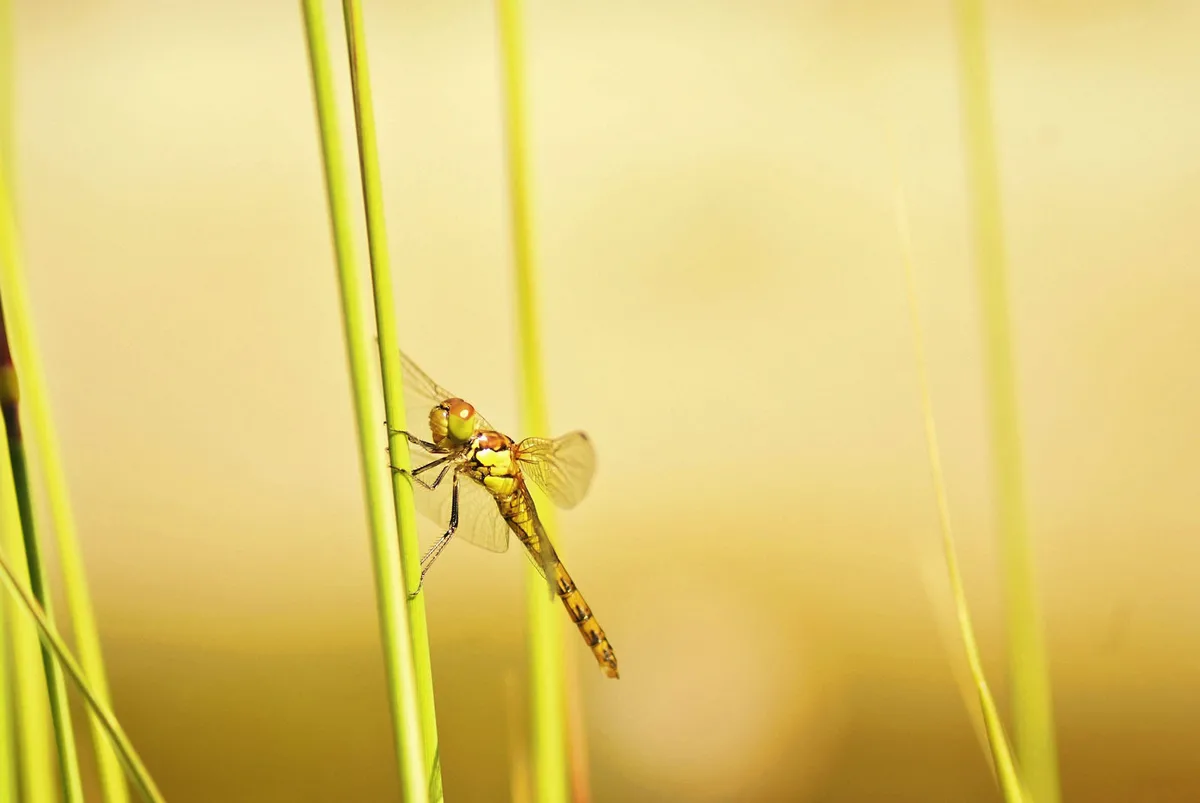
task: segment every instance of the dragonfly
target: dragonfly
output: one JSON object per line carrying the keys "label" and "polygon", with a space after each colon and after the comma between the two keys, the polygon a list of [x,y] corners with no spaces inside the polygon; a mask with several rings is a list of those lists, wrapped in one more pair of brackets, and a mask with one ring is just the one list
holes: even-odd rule
{"label": "dragonfly", "polygon": [[551,597],[557,596],[593,653],[602,671],[610,678],[619,678],[617,659],[611,643],[554,548],[539,517],[527,481],[532,480],[559,508],[574,508],[586,494],[595,471],[595,452],[587,434],[577,430],[556,438],[528,437],[518,442],[494,428],[468,401],[438,385],[401,351],[404,391],[411,422],[427,418],[428,439],[409,431],[388,429],[390,434],[404,436],[409,443],[413,467],[409,476],[424,489],[414,493],[417,508],[426,516],[447,529],[422,556],[420,581],[413,595],[421,591],[426,574],[454,536],[495,553],[507,552],[512,534],[520,541],[533,565],[547,583]]}

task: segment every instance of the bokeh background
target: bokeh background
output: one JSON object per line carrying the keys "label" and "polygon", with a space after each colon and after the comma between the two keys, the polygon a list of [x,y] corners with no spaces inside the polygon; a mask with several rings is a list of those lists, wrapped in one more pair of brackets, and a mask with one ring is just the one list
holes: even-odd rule
{"label": "bokeh background", "polygon": [[[587,428],[599,450],[599,472],[587,502],[560,518],[567,562],[620,653],[622,680],[606,681],[574,635],[596,801],[989,801],[999,799],[962,697],[960,648],[949,627],[892,200],[894,174],[907,191],[938,423],[966,577],[992,683],[1006,699],[979,323],[965,180],[952,9],[949,3],[529,3],[526,8],[534,200],[551,417],[556,430]],[[118,713],[171,801],[385,801],[398,800],[325,199],[299,6],[295,3],[15,0],[18,202],[35,311]],[[1200,437],[1200,150],[1200,3],[991,3],[988,22],[1029,502],[1052,669],[1065,797],[1072,802],[1198,800]],[[372,2],[366,9],[403,344],[426,370],[505,428],[516,428],[514,335],[494,12],[490,3]],[[453,544],[427,584],[446,791],[454,803],[508,800],[512,749],[523,724],[525,560]]]}

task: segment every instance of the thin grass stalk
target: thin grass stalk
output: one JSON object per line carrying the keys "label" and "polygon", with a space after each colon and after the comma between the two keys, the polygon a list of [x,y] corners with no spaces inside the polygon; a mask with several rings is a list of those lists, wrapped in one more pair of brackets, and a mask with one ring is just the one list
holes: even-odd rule
{"label": "thin grass stalk", "polygon": [[[343,0],[343,13],[350,64],[362,189],[365,211],[381,372],[387,421],[391,430],[407,430],[393,290],[368,60],[362,7],[358,0]],[[427,619],[424,593],[418,593],[408,601],[426,770],[431,802],[442,799],[440,756]],[[417,587],[420,580],[420,555],[412,478],[408,473],[392,472],[392,492],[406,589]],[[408,443],[402,435],[391,435],[388,443],[392,466],[411,471]]]}
{"label": "thin grass stalk", "polygon": [[0,800],[19,800],[18,769],[14,697],[14,679],[11,665],[9,645],[11,641],[10,618],[18,615],[6,599],[0,599]]}
{"label": "thin grass stalk", "polygon": [[897,225],[901,241],[914,348],[921,398],[925,433],[940,522],[946,567],[953,593],[959,627],[971,674],[978,695],[997,776],[1006,803],[1021,803],[1025,799],[997,708],[986,680],[972,625],[952,532],[947,491],[941,462],[928,379],[928,372],[911,253],[911,243],[902,191],[897,187],[896,194]]}
{"label": "thin grass stalk", "polygon": [[378,611],[397,759],[404,799],[408,803],[425,803],[428,799],[419,702],[405,580],[401,567],[393,509],[386,504],[389,471],[379,437],[383,423],[372,391],[368,346],[369,333],[362,308],[346,176],[343,164],[335,98],[321,0],[301,0],[303,12],[337,266],[346,346],[353,392],[356,423],[370,533]]}
{"label": "thin grass stalk", "polygon": [[[2,306],[0,304],[0,371],[4,371],[6,380],[0,396],[0,416],[4,419],[9,456],[14,483],[31,591],[52,622],[53,617],[46,574],[36,533],[28,470],[18,411],[19,401],[19,384],[15,367],[12,363]],[[75,740],[65,682],[62,673],[49,648],[42,645],[42,661],[49,693],[50,712],[58,754],[59,775],[64,803],[79,803],[84,799]]]}
{"label": "thin grass stalk", "polygon": [[[65,477],[49,407],[48,395],[34,338],[31,309],[20,263],[10,184],[6,177],[7,164],[0,160],[0,297],[3,301],[12,356],[21,376],[25,413],[31,430],[50,510],[51,523],[58,540],[59,560],[77,647],[86,674],[99,698],[108,704],[109,695],[99,637],[92,608]],[[120,765],[103,735],[103,727],[94,716],[89,716],[102,792],[107,803],[128,803],[128,793]],[[11,549],[8,553],[15,558],[20,556]],[[62,715],[66,717],[66,708],[62,705]]]}
{"label": "thin grass stalk", "polygon": [[999,784],[988,736],[987,727],[978,704],[978,691],[969,667],[963,659],[960,646],[961,639],[951,591],[951,604],[947,605],[944,596],[944,557],[931,556],[930,560],[923,562],[921,567],[926,592],[954,680],[967,713],[978,745],[984,757],[994,782]]}
{"label": "thin grass stalk", "polygon": [[[522,433],[534,436],[550,436],[542,370],[530,197],[524,87],[524,50],[520,0],[498,0],[497,5],[505,107],[505,125],[520,377],[519,393]],[[531,567],[528,571],[527,598],[531,672],[533,782],[537,803],[562,803],[569,799],[568,744],[562,622],[554,600],[547,597],[544,579]],[[541,520],[555,547],[559,548],[553,506],[537,488],[531,488]]]}
{"label": "thin grass stalk", "polygon": [[1059,803],[1061,798],[1051,689],[1027,519],[1017,395],[1007,296],[1006,264],[998,173],[991,108],[983,0],[959,0],[956,4],[964,132],[981,305],[996,505],[1001,553],[1014,740],[1019,764],[1033,796],[1041,803]]}
{"label": "thin grass stalk", "polygon": [[[15,725],[21,799],[37,802],[53,800],[56,795],[54,759],[51,749],[51,721],[46,671],[42,663],[36,630],[26,617],[10,616],[8,628],[12,635]],[[0,300],[3,304],[5,328],[17,354],[22,325],[19,316],[21,300],[13,278],[19,276],[19,250],[12,201],[6,175],[7,159],[0,159]],[[14,493],[10,501],[5,501],[4,515],[16,519],[16,526],[0,531],[0,548],[19,562],[15,568],[22,582],[29,583],[29,558],[20,525],[19,507]],[[3,366],[10,381],[4,418],[15,413],[18,390],[11,360],[5,358]],[[5,428],[2,474],[11,478],[13,468],[9,455],[9,437]],[[23,368],[31,363],[17,360]],[[11,139],[11,132],[4,132],[6,139]]]}
{"label": "thin grass stalk", "polygon": [[[0,385],[0,411],[7,428],[7,439],[32,590],[48,617],[53,618],[47,580],[34,520],[31,484],[19,415],[19,382],[9,346],[2,305],[0,303],[0,372],[4,373]],[[58,754],[61,787],[64,803],[79,803],[83,798],[76,743],[65,683],[61,671],[49,650],[43,646],[43,665],[49,691],[50,712]],[[3,52],[0,65],[0,158],[4,175],[10,175],[14,162],[14,118],[13,87],[15,75],[13,46],[15,38],[11,25],[11,7],[0,0],[0,48]],[[9,198],[10,208],[16,206]]]}
{"label": "thin grass stalk", "polygon": [[[0,800],[17,800],[19,793],[17,777],[17,753],[14,699],[14,679],[10,651],[11,634],[8,616],[17,614],[0,594]],[[0,0],[0,166],[11,175],[13,164],[11,150],[13,142],[13,99],[15,64],[12,5],[10,0]],[[3,398],[16,397],[15,373],[0,366],[0,394]]]}
{"label": "thin grass stalk", "polygon": [[588,757],[588,743],[583,710],[583,702],[580,686],[578,668],[579,652],[564,649],[564,661],[567,728],[568,738],[568,766],[570,794],[572,803],[591,803],[590,768]]}
{"label": "thin grass stalk", "polygon": [[[16,501],[16,489],[8,455],[0,455],[0,569],[0,579],[15,600],[23,609],[19,622],[38,637],[78,687],[92,713],[101,726],[101,735],[127,770],[144,799],[149,803],[164,803],[164,799],[118,721],[99,695],[28,587],[29,581],[21,560],[10,548],[22,545],[21,524]],[[32,791],[27,785],[21,800],[33,803],[55,800],[52,775],[49,791]],[[0,429],[7,430],[4,419],[0,416]],[[0,433],[4,443],[9,442],[6,433]],[[21,698],[23,706],[33,698]]]}

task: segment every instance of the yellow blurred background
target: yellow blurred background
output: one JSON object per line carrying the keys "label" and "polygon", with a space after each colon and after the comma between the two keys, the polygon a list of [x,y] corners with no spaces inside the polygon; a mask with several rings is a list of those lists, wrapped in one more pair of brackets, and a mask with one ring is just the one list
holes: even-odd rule
{"label": "yellow blurred background", "polygon": [[[560,517],[566,562],[619,652],[622,680],[605,680],[577,636],[567,635],[584,697],[594,801],[998,801],[956,679],[962,668],[941,568],[892,200],[894,159],[908,196],[935,405],[963,565],[991,681],[1006,701],[977,297],[964,173],[954,29],[949,3],[530,3],[526,5],[533,184],[550,409],[555,430],[586,428],[598,448],[599,474],[585,503]],[[15,1],[18,203],[35,312],[118,713],[170,801],[394,801],[398,799],[322,173],[299,6],[296,2]],[[1200,150],[1200,3],[991,3],[988,22],[1029,503],[1054,688],[1065,799],[1073,802],[1199,800],[1200,632],[1200,496]],[[516,428],[514,338],[494,11],[490,3],[372,2],[366,8],[402,342],[419,364],[506,430]],[[525,677],[524,558],[452,544],[426,582],[447,799],[453,803],[508,800],[511,751],[526,705],[505,690]],[[342,112],[351,130],[344,57],[338,57]]]}

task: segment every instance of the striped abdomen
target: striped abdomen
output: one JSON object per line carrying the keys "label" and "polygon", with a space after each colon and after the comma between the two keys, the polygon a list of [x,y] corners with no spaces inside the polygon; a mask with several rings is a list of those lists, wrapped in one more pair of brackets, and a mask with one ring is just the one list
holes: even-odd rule
{"label": "striped abdomen", "polygon": [[570,617],[593,652],[602,670],[610,678],[619,678],[617,659],[613,648],[585,600],[554,550],[537,516],[533,503],[524,487],[506,497],[497,497],[500,512],[529,551],[535,563],[552,582],[556,593],[562,601]]}

